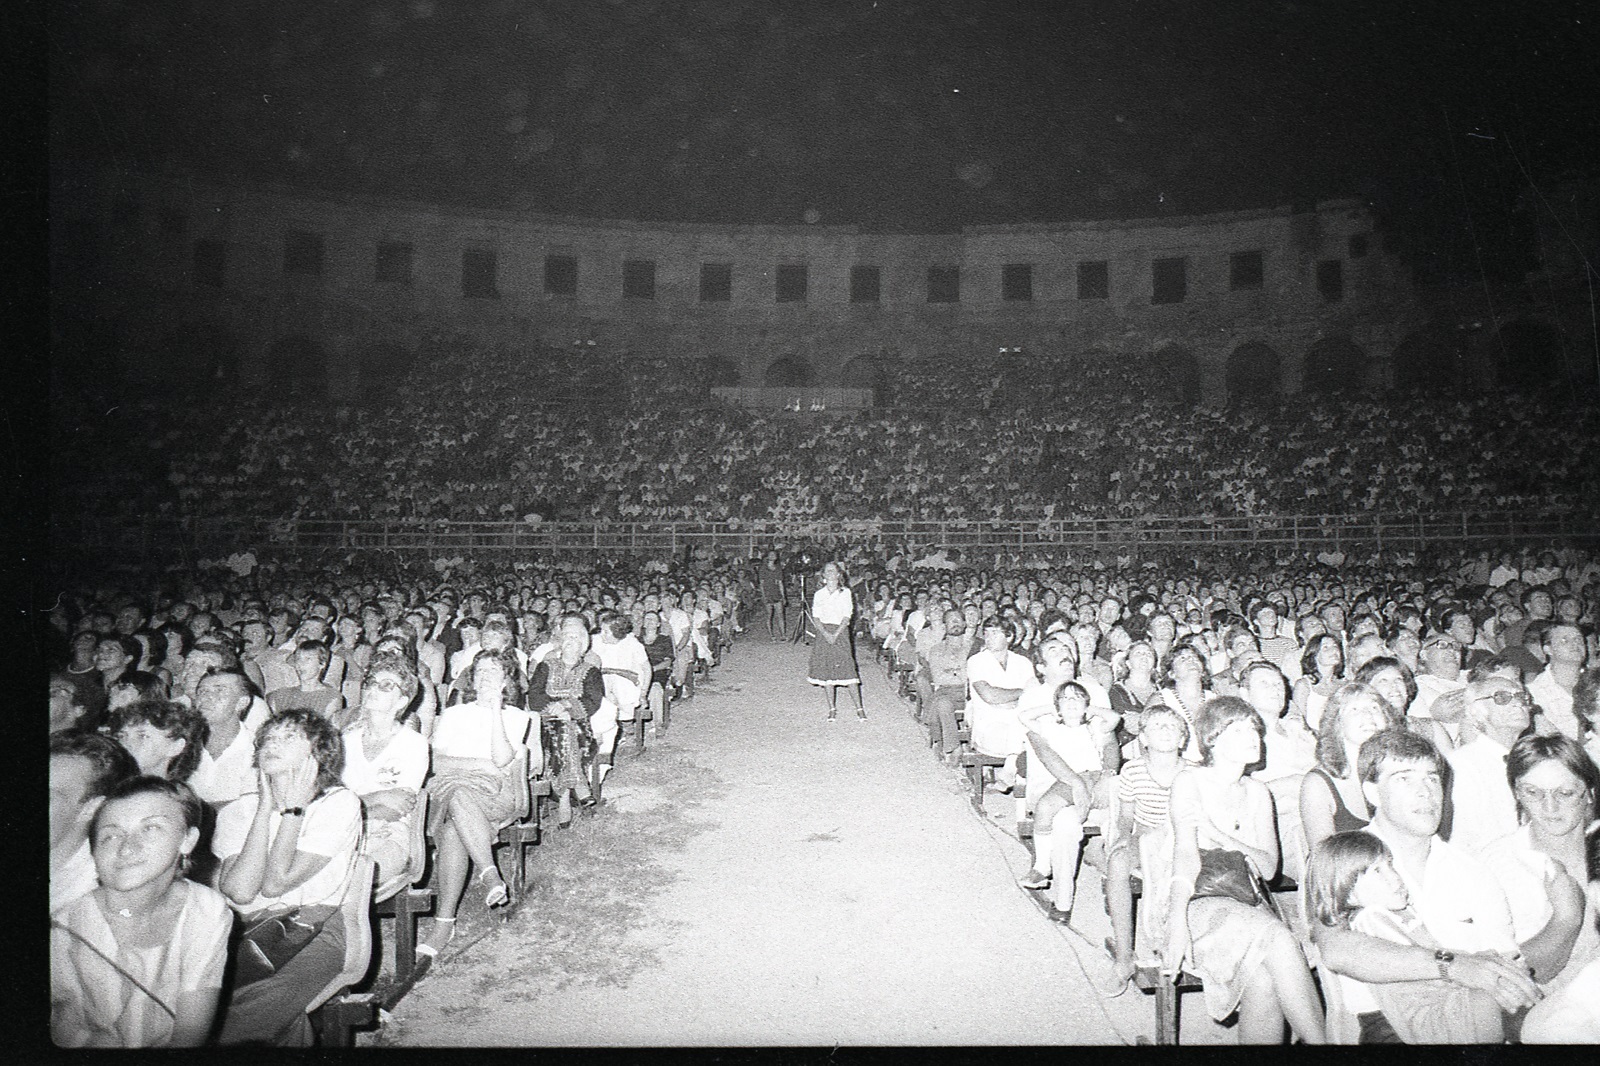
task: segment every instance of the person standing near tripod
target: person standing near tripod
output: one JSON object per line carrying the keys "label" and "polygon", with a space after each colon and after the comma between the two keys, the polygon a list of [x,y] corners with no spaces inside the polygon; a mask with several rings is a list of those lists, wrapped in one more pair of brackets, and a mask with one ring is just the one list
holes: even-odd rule
{"label": "person standing near tripod", "polygon": [[842,570],[837,562],[828,562],[823,569],[823,586],[814,593],[806,620],[810,621],[815,634],[808,669],[808,682],[824,689],[828,709],[827,721],[836,720],[837,688],[848,687],[854,699],[858,720],[866,720],[860,688],[860,677],[854,654],[851,622],[854,611],[852,594],[844,584]]}
{"label": "person standing near tripod", "polygon": [[777,553],[773,551],[768,553],[759,577],[759,586],[761,598],[765,607],[766,619],[770,642],[781,642],[787,634],[784,573],[779,565]]}

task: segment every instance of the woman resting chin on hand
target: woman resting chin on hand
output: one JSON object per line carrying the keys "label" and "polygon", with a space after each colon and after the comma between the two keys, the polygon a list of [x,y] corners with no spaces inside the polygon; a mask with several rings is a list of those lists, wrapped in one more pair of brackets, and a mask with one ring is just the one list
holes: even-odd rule
{"label": "woman resting chin on hand", "polygon": [[212,848],[221,863],[220,889],[244,920],[244,933],[234,960],[232,993],[219,1042],[309,1046],[314,1038],[305,1010],[312,998],[343,969],[346,935],[340,911],[361,835],[360,798],[339,783],[343,760],[343,741],[330,723],[312,711],[294,710],[272,716],[257,735],[258,792],[230,803],[218,815]]}

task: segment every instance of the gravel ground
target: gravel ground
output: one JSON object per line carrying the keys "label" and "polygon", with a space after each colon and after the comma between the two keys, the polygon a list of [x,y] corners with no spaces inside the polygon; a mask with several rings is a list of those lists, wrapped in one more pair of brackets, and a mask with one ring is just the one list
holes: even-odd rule
{"label": "gravel ground", "polygon": [[[547,825],[546,842],[532,851],[529,899],[509,915],[485,913],[479,892],[469,894],[455,942],[366,1045],[587,1045],[636,1046],[1116,1044],[1153,1033],[1153,1002],[1134,990],[1109,999],[1094,989],[1108,979],[1109,961],[1098,946],[1109,934],[1096,870],[1084,864],[1073,928],[1052,925],[1016,881],[1029,859],[1014,835],[1015,801],[991,794],[980,817],[956,773],[941,766],[926,747],[924,734],[873,663],[863,662],[869,720],[861,724],[844,705],[837,723],[824,722],[821,695],[803,682],[806,648],[770,644],[753,630],[640,758],[623,754],[607,782],[605,809],[565,831]],[[1229,1035],[1208,1021],[1198,996],[1186,996],[1183,1042],[1229,1042]]]}

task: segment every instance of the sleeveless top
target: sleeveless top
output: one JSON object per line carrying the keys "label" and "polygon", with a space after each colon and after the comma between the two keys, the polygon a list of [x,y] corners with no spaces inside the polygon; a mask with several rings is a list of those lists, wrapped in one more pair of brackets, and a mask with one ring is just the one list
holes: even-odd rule
{"label": "sleeveless top", "polygon": [[1343,832],[1367,829],[1369,822],[1349,809],[1344,800],[1332,777],[1319,766],[1308,771],[1308,775],[1316,775],[1323,780],[1334,799],[1335,807],[1333,818],[1333,827],[1335,832]]}

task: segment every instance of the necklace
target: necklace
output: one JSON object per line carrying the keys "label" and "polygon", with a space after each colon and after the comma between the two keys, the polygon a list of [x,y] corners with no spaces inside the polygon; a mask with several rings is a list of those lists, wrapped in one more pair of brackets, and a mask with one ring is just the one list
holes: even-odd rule
{"label": "necklace", "polygon": [[127,919],[132,917],[132,911],[128,908],[124,907],[117,910],[116,913],[121,918]]}

